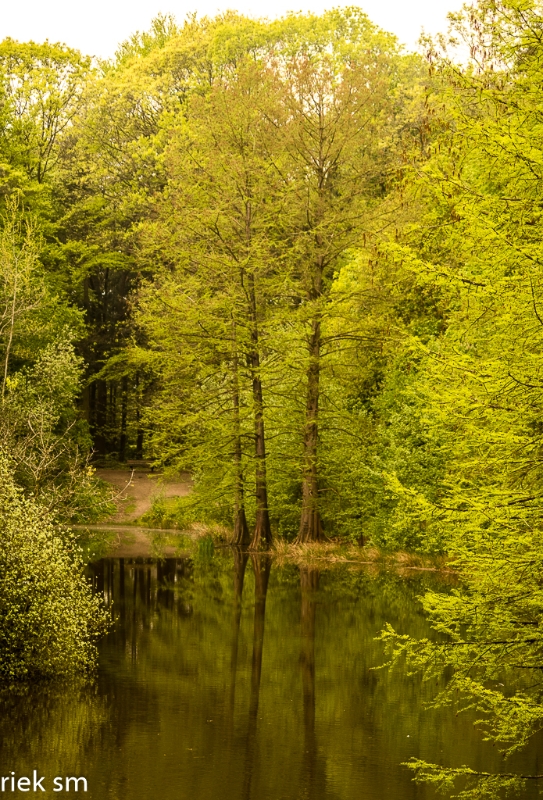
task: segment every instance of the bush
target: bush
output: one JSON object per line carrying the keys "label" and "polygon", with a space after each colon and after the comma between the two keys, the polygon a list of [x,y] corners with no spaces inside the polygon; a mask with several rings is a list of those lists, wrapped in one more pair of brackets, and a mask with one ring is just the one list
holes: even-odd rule
{"label": "bush", "polygon": [[0,416],[0,450],[10,454],[13,477],[16,483],[28,494],[32,494],[58,518],[72,522],[95,522],[114,512],[110,487],[98,481],[89,462],[92,443],[87,425],[76,410],[76,400],[81,387],[82,361],[76,355],[67,330],[58,339],[39,350],[34,364],[8,375]]}
{"label": "bush", "polygon": [[108,615],[84,577],[80,551],[70,533],[54,526],[48,513],[34,501],[24,497],[13,481],[7,459],[0,452],[0,681],[26,680],[71,675],[88,671],[95,665],[97,639],[107,629]]}

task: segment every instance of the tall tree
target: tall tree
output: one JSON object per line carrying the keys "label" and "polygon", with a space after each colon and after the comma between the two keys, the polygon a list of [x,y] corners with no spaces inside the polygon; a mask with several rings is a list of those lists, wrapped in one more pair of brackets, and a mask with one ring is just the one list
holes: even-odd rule
{"label": "tall tree", "polygon": [[[242,457],[244,449],[239,432],[240,381],[248,380],[252,399],[255,524],[250,547],[257,549],[270,546],[271,538],[266,471],[266,450],[262,366],[264,329],[268,301],[278,292],[275,288],[277,258],[270,245],[278,211],[276,163],[267,156],[273,145],[275,129],[270,119],[278,118],[266,70],[247,60],[228,76],[216,82],[208,98],[194,97],[189,106],[188,123],[178,130],[168,151],[170,178],[166,195],[160,211],[161,229],[154,228],[159,248],[166,235],[165,255],[177,275],[177,284],[186,297],[189,285],[198,301],[185,334],[185,345],[195,337],[200,337],[200,346],[223,349],[227,341],[228,357],[223,362],[230,372],[234,433],[232,456],[237,466],[236,491],[236,541],[244,543],[244,525],[238,521],[244,513],[242,499]],[[218,336],[217,323],[223,333]],[[216,330],[212,337],[210,327]]]}
{"label": "tall tree", "polygon": [[305,401],[302,478],[302,507],[298,542],[317,541],[323,536],[319,506],[319,410],[323,347],[323,324],[334,276],[346,251],[362,241],[364,232],[371,232],[388,221],[379,203],[391,165],[386,156],[387,122],[392,113],[391,92],[396,78],[392,44],[369,27],[365,37],[343,58],[338,54],[301,52],[277,69],[289,124],[280,132],[287,157],[285,179],[295,191],[289,235],[297,271],[297,285],[300,296],[298,315],[305,332]]}
{"label": "tall tree", "polygon": [[61,138],[72,123],[82,104],[85,85],[91,70],[90,59],[63,45],[51,44],[19,43],[9,38],[0,43],[0,89],[2,100],[2,109],[0,115],[0,156],[8,168],[3,177],[7,184],[20,184],[22,174],[28,180],[42,185],[58,162]]}

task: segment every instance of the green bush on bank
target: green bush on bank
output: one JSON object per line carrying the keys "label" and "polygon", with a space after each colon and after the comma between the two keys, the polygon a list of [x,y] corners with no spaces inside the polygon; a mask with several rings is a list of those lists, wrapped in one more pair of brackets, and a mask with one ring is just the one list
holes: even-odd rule
{"label": "green bush on bank", "polygon": [[31,499],[25,498],[13,482],[7,459],[0,454],[0,681],[27,680],[63,676],[85,672],[94,666],[96,658],[96,640],[107,629],[108,617],[98,597],[94,596],[82,573],[82,564],[77,546],[72,538],[54,526],[48,513]]}

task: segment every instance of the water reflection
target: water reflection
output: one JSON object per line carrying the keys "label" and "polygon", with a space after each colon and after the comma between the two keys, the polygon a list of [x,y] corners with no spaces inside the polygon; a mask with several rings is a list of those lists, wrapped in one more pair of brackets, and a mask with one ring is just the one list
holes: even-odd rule
{"label": "water reflection", "polygon": [[[233,572],[234,577],[233,584],[233,604],[234,608],[233,621],[233,628],[231,662],[230,672],[231,672],[229,715],[229,720],[230,724],[229,729],[231,733],[234,719],[235,699],[237,665],[238,661],[238,651],[240,627],[242,612],[242,601],[245,572],[249,556],[247,552],[239,547],[233,547],[233,563],[234,567]],[[229,740],[231,740],[231,734]]]}
{"label": "water reflection", "polygon": [[262,662],[264,638],[266,602],[271,565],[271,558],[265,554],[251,554],[251,559],[254,572],[254,617],[250,693],[243,787],[242,796],[243,800],[250,800],[253,777],[256,742],[260,689],[262,670]]}
{"label": "water reflection", "polygon": [[[500,770],[500,759],[473,729],[472,718],[422,710],[421,703],[431,693],[410,676],[370,671],[381,659],[380,645],[373,639],[387,620],[406,633],[425,635],[429,631],[416,598],[432,578],[428,576],[406,580],[394,575],[343,569],[321,571],[308,567],[278,567],[266,556],[237,551],[202,552],[192,558],[146,559],[104,559],[88,568],[91,581],[110,607],[117,624],[101,645],[101,668],[95,685],[0,695],[0,756],[2,767],[25,775],[35,767],[50,775],[86,775],[92,800],[193,800],[389,800],[422,800],[433,796],[428,789],[411,784],[410,775],[400,764],[412,755],[457,766],[463,764]],[[517,766],[534,771],[538,750],[536,745]]]}
{"label": "water reflection", "polygon": [[302,677],[304,724],[304,752],[302,782],[306,790],[305,796],[310,800],[325,796],[325,772],[319,762],[318,756],[315,723],[316,703],[315,680],[315,628],[317,597],[320,573],[317,569],[309,567],[300,567],[301,604],[301,654],[300,658]]}

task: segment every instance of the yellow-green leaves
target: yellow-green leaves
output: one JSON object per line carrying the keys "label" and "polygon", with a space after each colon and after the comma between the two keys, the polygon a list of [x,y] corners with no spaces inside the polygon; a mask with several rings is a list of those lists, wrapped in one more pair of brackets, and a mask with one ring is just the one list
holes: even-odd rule
{"label": "yellow-green leaves", "polygon": [[94,667],[96,656],[96,640],[107,628],[108,618],[97,595],[93,595],[90,585],[84,580],[78,549],[69,533],[56,528],[44,508],[23,497],[10,478],[10,464],[4,455],[0,453],[0,682],[59,677],[83,673]]}

